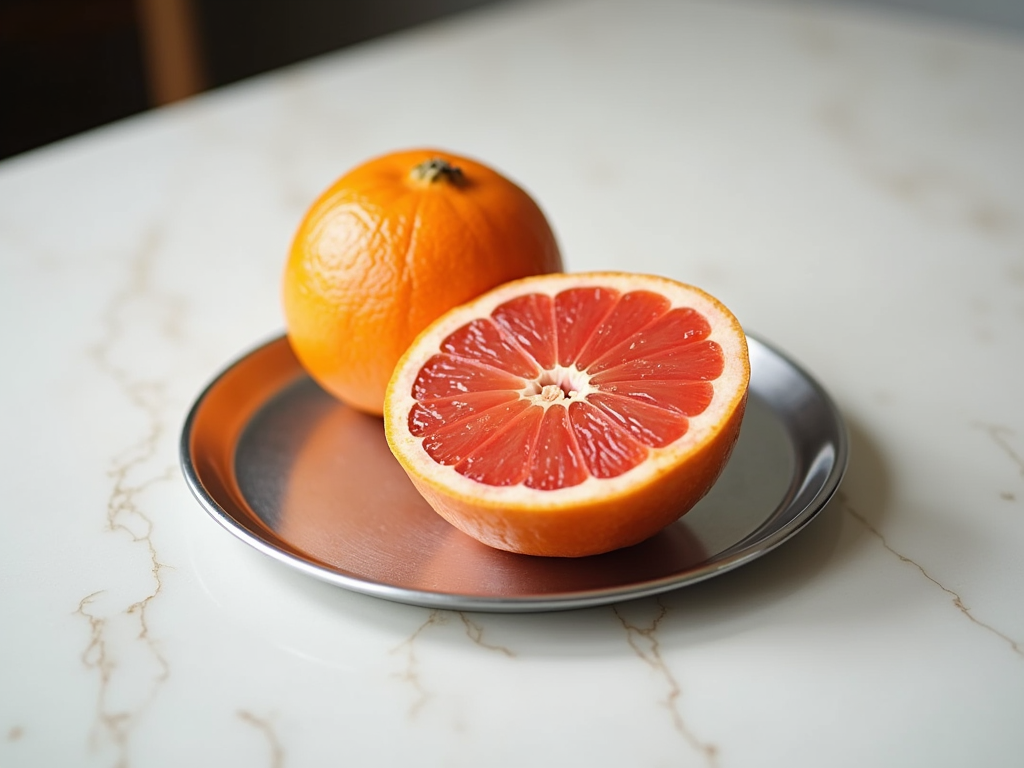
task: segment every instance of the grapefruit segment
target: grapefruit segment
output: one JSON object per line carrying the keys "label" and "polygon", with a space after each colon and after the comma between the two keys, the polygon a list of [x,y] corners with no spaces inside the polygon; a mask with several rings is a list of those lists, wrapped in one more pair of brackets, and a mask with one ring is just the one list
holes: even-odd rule
{"label": "grapefruit segment", "polygon": [[558,293],[554,298],[554,318],[557,343],[558,363],[563,366],[573,365],[584,346],[607,315],[615,306],[619,298],[619,292],[604,286],[595,286],[584,288],[571,288]]}
{"label": "grapefruit segment", "polygon": [[647,291],[632,291],[621,296],[613,308],[593,332],[586,345],[574,359],[579,368],[588,368],[597,359],[624,341],[640,338],[643,331],[669,310],[670,304],[663,296]]}
{"label": "grapefruit segment", "polygon": [[473,321],[454,332],[440,345],[443,351],[478,362],[521,377],[536,377],[540,372],[538,365],[534,360],[526,355],[505,336],[493,322],[487,318]]}
{"label": "grapefruit segment", "polygon": [[531,294],[513,299],[493,311],[492,319],[524,352],[532,357],[542,369],[552,368],[556,363],[556,344],[553,302],[550,296],[542,294]]}
{"label": "grapefruit segment", "polygon": [[413,395],[417,401],[429,401],[435,399],[448,398],[474,392],[489,392],[523,388],[527,382],[522,378],[506,372],[447,354],[435,354],[422,367],[413,386]]}
{"label": "grapefruit segment", "polygon": [[578,485],[584,481],[589,475],[577,443],[573,437],[566,408],[547,408],[545,412],[531,458],[530,470],[524,482],[525,486],[540,490],[551,490]]}
{"label": "grapefruit segment", "polygon": [[705,318],[689,307],[673,309],[662,316],[642,333],[628,339],[589,363],[586,369],[592,374],[620,364],[665,353],[675,352],[682,346],[705,338],[711,330]]}
{"label": "grapefruit segment", "polygon": [[640,463],[647,455],[646,449],[593,405],[587,402],[572,402],[568,410],[574,438],[579,446],[589,473],[596,478],[611,478],[622,474]]}
{"label": "grapefruit segment", "polygon": [[391,449],[427,502],[452,524],[490,546],[526,554],[564,556],[596,554],[640,542],[683,515],[708,491],[725,465],[737,437],[745,406],[749,372],[745,337],[737,320],[720,302],[696,288],[659,277],[618,273],[548,275],[511,282],[445,314],[416,339],[396,368],[385,398],[385,429]]}
{"label": "grapefruit segment", "polygon": [[440,399],[417,401],[410,412],[409,421],[409,432],[418,437],[422,437],[442,427],[454,425],[492,407],[519,399],[515,391],[505,390],[494,390],[484,392],[472,393]]}
{"label": "grapefruit segment", "polygon": [[677,381],[643,380],[644,381],[605,382],[601,387],[601,393],[616,395],[680,412],[685,415],[696,415],[701,413],[710,405],[714,391],[712,383],[705,381]]}
{"label": "grapefruit segment", "polygon": [[589,396],[589,401],[595,405],[618,426],[626,431],[641,444],[651,447],[663,447],[682,437],[688,427],[688,421],[683,414],[660,405],[652,405],[618,395],[599,392]]}
{"label": "grapefruit segment", "polygon": [[463,460],[454,469],[461,475],[486,485],[497,486],[516,485],[525,479],[536,439],[544,413],[543,408],[528,404],[503,428],[498,428],[494,434],[481,443]]}
{"label": "grapefruit segment", "polygon": [[594,384],[619,382],[642,381],[649,378],[662,381],[671,380],[701,380],[705,381],[717,379],[722,373],[724,366],[722,350],[715,342],[706,340],[701,342],[684,345],[677,349],[652,356],[630,359],[609,367],[593,375],[590,381]]}
{"label": "grapefruit segment", "polygon": [[[423,448],[432,459],[442,465],[453,465],[459,463],[480,447],[482,442],[512,423],[525,411],[531,407],[530,403],[520,398],[480,412],[469,418],[458,421],[448,425],[435,428],[424,435]],[[499,478],[493,478],[491,484],[506,484]]]}

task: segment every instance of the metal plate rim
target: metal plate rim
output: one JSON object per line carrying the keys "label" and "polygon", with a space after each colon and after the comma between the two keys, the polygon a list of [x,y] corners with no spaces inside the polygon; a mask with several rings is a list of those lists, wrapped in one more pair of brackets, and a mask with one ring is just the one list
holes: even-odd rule
{"label": "metal plate rim", "polygon": [[567,610],[591,607],[651,596],[699,583],[742,566],[768,553],[793,537],[817,516],[837,491],[847,466],[849,450],[848,434],[841,413],[824,387],[801,366],[781,350],[749,331],[747,336],[752,349],[757,347],[784,364],[812,390],[828,415],[833,438],[831,443],[832,455],[826,475],[807,500],[798,508],[792,508],[793,499],[782,504],[762,527],[724,551],[686,571],[643,583],[614,588],[518,598],[463,595],[410,589],[349,575],[311,558],[302,558],[285,551],[240,523],[206,487],[194,460],[192,445],[195,421],[202,405],[223,380],[240,364],[283,340],[283,335],[277,335],[257,345],[231,362],[204,387],[190,408],[183,425],[179,443],[179,460],[186,484],[203,509],[222,527],[249,546],[279,562],[308,576],[351,591],[395,602],[436,609],[505,613],[523,613]]}

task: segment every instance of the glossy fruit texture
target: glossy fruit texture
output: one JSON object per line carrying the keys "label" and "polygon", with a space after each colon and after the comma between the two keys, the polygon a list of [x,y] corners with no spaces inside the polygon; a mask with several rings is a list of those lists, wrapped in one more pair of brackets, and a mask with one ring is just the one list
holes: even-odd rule
{"label": "glossy fruit texture", "polygon": [[697,288],[659,277],[618,273],[544,275],[507,284],[443,316],[416,339],[397,368],[385,401],[385,427],[391,449],[429,504],[452,524],[492,547],[534,555],[580,556],[600,553],[641,542],[682,516],[711,488],[727,461],[740,430],[749,379],[746,338],[737,320],[720,302]]}
{"label": "glossy fruit texture", "polygon": [[322,387],[356,409],[381,415],[385,388],[399,358],[420,331],[446,311],[502,283],[521,277],[562,270],[562,264],[555,236],[542,211],[526,192],[497,172],[473,160],[437,150],[424,149],[392,153],[372,160],[342,176],[316,200],[301,222],[292,244],[283,280],[283,304],[289,340],[301,364]]}

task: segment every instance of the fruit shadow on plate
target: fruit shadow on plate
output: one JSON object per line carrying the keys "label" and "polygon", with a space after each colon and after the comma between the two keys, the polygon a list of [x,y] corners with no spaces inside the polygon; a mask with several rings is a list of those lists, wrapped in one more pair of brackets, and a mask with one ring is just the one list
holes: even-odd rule
{"label": "fruit shadow on plate", "polygon": [[361,414],[336,401],[304,377],[270,400],[248,425],[237,445],[234,464],[239,487],[251,511],[286,552],[352,577],[404,589],[501,599],[617,589],[677,576],[682,571],[700,566],[724,547],[757,528],[785,494],[792,469],[792,449],[785,434],[766,405],[752,396],[734,457],[711,493],[684,518],[642,544],[602,555],[576,559],[530,557],[492,549],[461,533],[433,512],[412,485],[386,445],[381,420]]}

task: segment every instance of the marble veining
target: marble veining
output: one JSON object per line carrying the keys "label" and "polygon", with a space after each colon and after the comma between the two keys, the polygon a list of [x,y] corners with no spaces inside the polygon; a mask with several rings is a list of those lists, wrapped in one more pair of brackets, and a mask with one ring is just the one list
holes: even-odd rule
{"label": "marble veining", "polygon": [[658,630],[669,611],[660,599],[655,598],[653,604],[655,608],[654,614],[647,622],[638,622],[627,617],[628,605],[613,606],[612,611],[626,632],[627,642],[633,651],[661,680],[666,693],[659,703],[669,712],[674,728],[686,741],[693,750],[700,754],[710,768],[717,768],[719,751],[717,746],[700,739],[686,723],[680,710],[679,701],[682,691],[681,687],[674,673],[662,655]]}
{"label": "marble veining", "polygon": [[432,610],[422,624],[408,637],[392,649],[392,653],[404,657],[405,666],[403,670],[395,675],[396,678],[410,686],[414,693],[414,698],[408,709],[409,717],[415,718],[430,699],[430,694],[421,680],[419,657],[417,651],[417,639],[430,627],[447,623],[446,612],[439,610]]}
{"label": "marble veining", "polygon": [[976,426],[986,432],[995,444],[1001,451],[1016,467],[1020,476],[1024,478],[1024,457],[1014,449],[1010,439],[1014,437],[1014,431],[1006,426],[994,424],[979,424]]}
{"label": "marble veining", "polygon": [[1016,233],[1017,221],[1012,207],[985,189],[976,181],[951,168],[942,167],[936,159],[915,159],[889,151],[875,139],[856,110],[857,101],[849,93],[821,105],[818,115],[821,124],[841,145],[846,147],[865,178],[890,194],[896,199],[919,211],[933,220],[943,222],[958,221],[982,235],[1002,239]]}
{"label": "marble veining", "polygon": [[951,598],[953,605],[966,617],[977,626],[998,638],[1015,654],[1024,660],[1024,645],[985,621],[976,617],[957,592],[944,584],[937,579],[922,565],[891,546],[882,533],[862,514],[855,509],[843,494],[839,493],[838,498],[845,512],[860,524],[873,536],[879,541],[883,548],[898,558],[901,562],[911,566],[918,571],[920,575]]}
{"label": "marble veining", "polygon": [[[916,101],[900,99],[881,63],[871,59],[870,47],[859,41],[840,40],[835,34],[808,24],[801,39],[808,53],[831,70],[831,93],[822,98],[814,114],[819,125],[840,145],[865,178],[900,202],[910,206],[937,222],[959,222],[977,233],[1002,242],[1020,233],[1020,206],[987,188],[982,177],[948,163],[948,159],[928,152],[911,126],[945,121],[938,130],[955,131],[953,118],[943,110],[918,110]],[[948,80],[961,56],[944,45],[935,50],[921,44],[912,65],[900,72],[900,85],[913,78],[917,88],[932,90],[939,104],[955,90]],[[904,123],[899,132],[885,129],[882,121],[890,120],[893,112],[903,113]],[[936,71],[947,78],[927,78],[931,61],[945,62]],[[974,128],[982,134],[973,138],[984,140],[983,128]]]}
{"label": "marble veining", "polygon": [[484,627],[472,619],[464,612],[458,611],[457,613],[465,627],[466,636],[476,645],[484,649],[497,652],[504,655],[509,658],[513,658],[517,655],[507,647],[490,643],[484,640]]}
{"label": "marble veining", "polygon": [[240,720],[258,730],[266,740],[270,753],[269,768],[282,768],[285,764],[285,752],[279,740],[271,719],[257,716],[248,710],[239,710],[237,714]]}
{"label": "marble veining", "polygon": [[[153,486],[177,479],[176,465],[159,466],[167,459],[160,449],[166,430],[164,419],[167,404],[163,382],[136,376],[130,367],[117,361],[118,348],[128,323],[139,322],[140,309],[161,320],[157,329],[166,338],[176,338],[180,304],[158,290],[150,274],[162,244],[161,230],[155,226],[148,229],[127,265],[127,282],[113,293],[102,315],[102,337],[89,351],[93,363],[120,391],[127,405],[144,416],[144,432],[110,461],[111,486],[105,512],[105,531],[124,538],[130,546],[144,550],[143,569],[130,580],[139,588],[135,595],[106,598],[107,590],[95,591],[82,598],[75,612],[89,623],[89,642],[82,654],[82,663],[99,677],[92,747],[99,749],[109,743],[116,750],[118,768],[129,766],[130,735],[170,675],[170,666],[160,641],[151,634],[147,616],[163,589],[162,572],[170,566],[159,557],[153,538],[154,522],[141,499]],[[140,656],[145,657],[129,668],[121,656]]]}
{"label": "marble veining", "polygon": [[404,668],[394,676],[412,689],[414,697],[408,711],[410,717],[415,718],[427,704],[433,695],[424,683],[421,675],[419,647],[421,636],[431,628],[447,625],[453,615],[458,616],[463,625],[466,637],[475,645],[485,650],[496,653],[510,659],[517,655],[507,647],[489,643],[484,640],[484,627],[469,617],[465,612],[433,609],[414,632],[390,650],[392,654],[402,657],[404,661]]}

